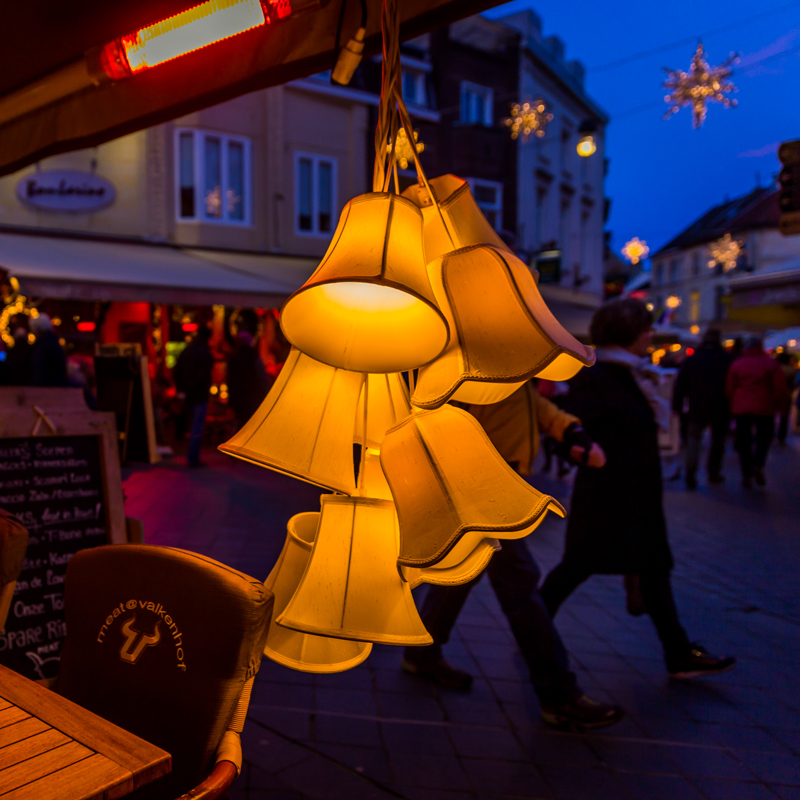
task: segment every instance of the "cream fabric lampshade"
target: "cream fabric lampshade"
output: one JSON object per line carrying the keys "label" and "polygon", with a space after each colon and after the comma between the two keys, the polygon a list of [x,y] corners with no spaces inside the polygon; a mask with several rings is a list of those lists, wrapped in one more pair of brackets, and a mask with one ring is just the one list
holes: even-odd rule
{"label": "cream fabric lampshade", "polygon": [[419,568],[400,566],[401,574],[410,584],[412,589],[423,583],[442,585],[458,585],[469,582],[481,574],[489,563],[493,555],[502,548],[498,539],[486,538],[478,534],[479,539],[476,545],[473,538],[476,534],[470,533],[463,537],[443,560],[434,566]]}
{"label": "cream fabric lampshade", "polygon": [[430,567],[442,562],[460,540],[470,532],[482,532],[494,538],[519,538],[528,534],[541,522],[548,509],[564,517],[565,511],[558,502],[534,489],[511,469],[497,452],[476,420],[467,413],[448,404],[436,410],[414,414],[386,433],[381,450],[381,463],[396,504],[400,525],[400,552],[398,564],[411,567]]}
{"label": "cream fabric lampshade", "polygon": [[403,196],[413,201],[422,211],[424,223],[423,233],[426,264],[451,251],[475,244],[486,243],[503,250],[508,249],[487,220],[478,206],[467,182],[451,173],[430,180],[429,184],[439,204],[440,214],[436,209],[426,188],[416,183],[403,192]]}
{"label": "cream fabric lampshade", "polygon": [[398,195],[377,192],[357,196],[345,206],[327,253],[313,275],[286,303],[281,314],[281,325],[286,336],[298,349],[324,363],[353,371],[374,373],[397,372],[415,368],[432,360],[441,353],[448,341],[447,325],[435,302],[425,267],[422,236],[422,213],[412,202]]}
{"label": "cream fabric lampshade", "polygon": [[221,451],[237,457],[333,490],[348,494],[355,491],[355,472],[353,462],[353,447],[357,408],[365,375],[331,367],[315,360],[293,349],[271,390],[253,417],[230,440],[219,447]]}
{"label": "cream fabric lampshade", "polygon": [[433,643],[419,617],[408,583],[403,581],[397,570],[398,535],[396,510],[390,501],[369,498],[323,495],[321,518],[309,563],[294,595],[282,614],[277,617],[277,625],[318,635],[396,645],[423,645]]}
{"label": "cream fabric lampshade", "polygon": [[388,373],[384,374],[367,374],[359,399],[356,415],[355,442],[364,442],[364,400],[367,399],[367,442],[376,447],[380,445],[386,430],[396,424],[411,413],[408,388],[401,375],[397,373]]}
{"label": "cream fabric lampshade", "polygon": [[331,673],[347,670],[363,662],[372,650],[372,644],[326,637],[294,631],[277,625],[276,618],[281,614],[297,588],[308,563],[316,533],[320,515],[317,511],[297,514],[290,519],[287,528],[287,537],[279,558],[265,582],[265,587],[275,594],[273,616],[270,625],[264,655],[276,662],[296,670],[317,673]]}
{"label": "cream fabric lampshade", "polygon": [[474,245],[445,255],[428,265],[432,285],[440,307],[447,316],[451,329],[451,339],[445,352],[434,362],[421,369],[411,403],[422,408],[436,408],[451,398],[467,403],[487,404],[503,400],[532,376],[558,381],[570,379],[581,368],[595,363],[594,351],[577,340],[562,327],[546,305],[527,266],[510,252],[487,245]]}

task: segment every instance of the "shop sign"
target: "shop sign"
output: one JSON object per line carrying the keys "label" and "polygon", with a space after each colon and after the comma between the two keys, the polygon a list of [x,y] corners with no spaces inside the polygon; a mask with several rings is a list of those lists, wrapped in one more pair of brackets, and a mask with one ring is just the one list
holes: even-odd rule
{"label": "shop sign", "polygon": [[17,197],[22,203],[38,210],[67,213],[89,213],[105,207],[114,202],[116,192],[113,184],[101,177],[94,174],[70,170],[51,170],[30,174],[20,179],[16,186]]}

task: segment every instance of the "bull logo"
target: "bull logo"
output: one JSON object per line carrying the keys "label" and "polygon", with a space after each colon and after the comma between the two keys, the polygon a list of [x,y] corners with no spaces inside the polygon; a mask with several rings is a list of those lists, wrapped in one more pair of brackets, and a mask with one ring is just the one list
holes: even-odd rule
{"label": "bull logo", "polygon": [[137,630],[133,627],[137,617],[134,615],[123,624],[121,630],[125,637],[125,641],[120,650],[120,658],[128,663],[135,664],[141,656],[145,648],[157,645],[161,640],[161,635],[159,622],[155,622],[155,628],[152,634],[145,634]]}

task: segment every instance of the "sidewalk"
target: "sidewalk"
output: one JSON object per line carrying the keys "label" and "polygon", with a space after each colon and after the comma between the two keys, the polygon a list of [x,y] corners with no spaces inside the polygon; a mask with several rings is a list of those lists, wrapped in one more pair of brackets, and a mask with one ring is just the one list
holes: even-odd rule
{"label": "sidewalk", "polygon": [[[369,659],[356,670],[325,677],[299,673],[265,660],[257,679],[243,740],[246,764],[230,795],[233,800],[345,800],[404,798],[411,800],[494,800],[498,798],[557,798],[561,800],[800,800],[800,509],[800,448],[772,448],[765,490],[741,490],[736,463],[728,452],[725,485],[685,492],[681,483],[666,484],[666,508],[676,565],[673,584],[682,620],[690,635],[718,654],[736,654],[740,661],[732,672],[706,681],[670,682],[662,665],[658,640],[648,619],[627,616],[620,577],[594,577],[567,602],[556,620],[583,688],[594,696],[624,705],[628,717],[616,727],[585,735],[550,730],[539,721],[536,701],[507,624],[486,580],[473,590],[446,655],[476,677],[469,695],[440,689],[399,671],[400,648],[375,647]],[[199,551],[253,576],[266,577],[284,542],[286,521],[296,512],[318,508],[319,489],[210,452],[207,470],[190,470],[171,462],[126,472],[126,514],[144,519],[147,542]],[[558,561],[565,524],[551,515],[528,541],[545,572]],[[569,484],[536,474],[533,484],[565,501],[569,498]]]}

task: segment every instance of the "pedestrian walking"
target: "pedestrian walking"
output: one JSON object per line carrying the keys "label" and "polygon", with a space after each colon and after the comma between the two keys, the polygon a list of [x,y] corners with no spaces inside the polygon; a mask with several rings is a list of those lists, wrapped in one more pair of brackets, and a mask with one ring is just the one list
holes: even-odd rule
{"label": "pedestrian walking", "polygon": [[[539,699],[542,719],[549,724],[595,728],[615,724],[625,715],[618,706],[596,701],[584,694],[570,669],[567,652],[538,591],[541,573],[524,540],[502,540],[502,549],[494,555],[485,570],[529,669],[532,683]],[[469,406],[502,457],[521,475],[530,475],[542,431],[562,442],[575,458],[592,467],[600,467],[604,462],[603,452],[587,438],[577,418],[564,412],[536,392],[530,381],[497,405]],[[407,672],[428,677],[442,685],[463,690],[471,688],[472,676],[448,663],[443,656],[443,649],[470,592],[482,576],[458,586],[429,586],[420,612],[422,620],[434,640],[431,646],[406,648],[402,667]]]}
{"label": "pedestrian walking", "polygon": [[187,345],[178,358],[173,373],[177,392],[185,398],[186,412],[190,426],[190,436],[187,460],[188,467],[201,467],[200,453],[211,384],[211,377],[214,361],[209,345],[212,330],[207,326],[202,324],[193,340]]}
{"label": "pedestrian walking", "polygon": [[42,313],[30,320],[30,328],[36,339],[31,351],[32,385],[44,387],[65,387],[69,385],[67,373],[67,361],[66,354],[60,343],[57,335],[53,330],[51,318],[46,313]]}
{"label": "pedestrian walking", "polygon": [[697,486],[697,472],[704,431],[710,427],[711,439],[707,463],[708,482],[712,484],[721,484],[724,480],[721,470],[726,439],[730,424],[730,414],[726,392],[726,376],[731,363],[731,358],[721,345],[720,329],[708,328],[697,351],[684,361],[678,372],[673,393],[672,406],[674,413],[686,416],[686,440],[685,479],[687,489],[694,490]]}
{"label": "pedestrian walking", "polygon": [[248,331],[240,330],[235,339],[233,352],[228,360],[226,377],[230,406],[234,412],[238,428],[242,427],[254,414],[266,396],[272,382],[256,349],[253,345],[253,335]]}
{"label": "pedestrian walking", "polygon": [[658,393],[649,372],[644,370],[652,337],[653,316],[644,303],[633,297],[610,301],[595,312],[589,332],[596,347],[597,364],[590,369],[582,370],[572,382],[566,409],[580,417],[587,435],[601,447],[608,461],[602,469],[579,468],[575,482],[562,561],[546,577],[540,593],[552,617],[575,589],[595,573],[637,576],[643,610],[651,617],[663,646],[667,670],[675,678],[686,678],[725,671],[733,666],[735,658],[717,658],[690,641],[679,620],[671,589],[670,574],[673,565],[662,504],[662,481],[657,430],[669,424],[670,406]]}
{"label": "pedestrian walking", "polygon": [[11,327],[14,344],[6,353],[4,383],[10,386],[33,386],[33,371],[32,346],[29,341],[29,329],[27,317],[21,314],[12,319]]}
{"label": "pedestrian walking", "polygon": [[795,356],[785,351],[778,354],[776,360],[780,366],[784,374],[787,390],[781,406],[778,410],[779,417],[777,433],[777,439],[780,446],[785,445],[789,429],[789,425],[792,405],[792,398],[798,373],[797,360]]}
{"label": "pedestrian walking", "polygon": [[726,388],[732,414],[735,419],[735,446],[740,458],[743,486],[748,489],[754,480],[760,487],[766,484],[764,469],[775,428],[775,415],[783,406],[789,392],[784,373],[779,364],[764,352],[762,340],[757,336],[750,336],[745,342],[742,356],[733,363],[728,374]]}

